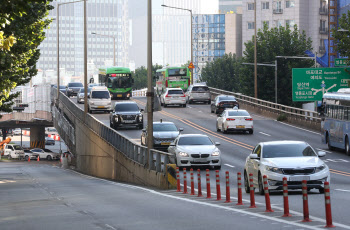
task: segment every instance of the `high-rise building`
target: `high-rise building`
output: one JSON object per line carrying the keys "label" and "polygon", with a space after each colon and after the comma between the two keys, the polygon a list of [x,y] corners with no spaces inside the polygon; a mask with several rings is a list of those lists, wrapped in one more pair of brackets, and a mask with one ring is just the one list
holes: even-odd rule
{"label": "high-rise building", "polygon": [[233,12],[237,13],[241,13],[242,5],[242,0],[219,0],[219,13],[224,14],[229,13],[233,13]]}
{"label": "high-rise building", "polygon": [[[326,45],[328,41],[328,0],[256,0],[256,8],[257,30],[262,29],[264,22],[270,27],[268,28],[275,27],[285,26],[288,24],[292,27],[296,24],[299,30],[304,30],[307,36],[311,38],[313,42],[313,53],[317,52],[317,56],[328,60],[326,48]],[[244,51],[245,48],[244,43],[252,39],[254,32],[254,0],[243,0],[243,18],[242,23],[243,39],[242,43]]]}
{"label": "high-rise building", "polygon": [[200,78],[203,67],[209,62],[213,61],[218,58],[223,56],[226,53],[236,54],[237,56],[241,56],[242,52],[242,14],[214,14],[212,15],[194,15],[193,20],[193,42],[194,64],[195,68],[193,72],[194,74],[194,81],[197,82]]}
{"label": "high-rise building", "polygon": [[[96,67],[103,66],[107,63],[113,63],[113,38],[107,36],[115,37],[116,51],[115,50],[116,60],[116,65],[123,66],[129,66],[129,51],[130,37],[129,28],[130,26],[128,12],[128,0],[92,0],[87,2],[88,62],[93,63]],[[60,52],[60,67],[76,75],[82,75],[84,68],[84,47],[83,22],[84,2],[77,2],[79,3],[61,5],[59,8],[60,18],[59,16]],[[46,38],[39,47],[41,54],[37,67],[43,70],[57,70],[56,60],[57,38],[56,26],[57,20],[54,20],[49,29],[46,30]],[[49,12],[49,17],[56,19],[56,8],[58,3],[68,2],[71,0],[57,0],[52,3],[55,9]],[[92,34],[93,31],[96,35]]]}

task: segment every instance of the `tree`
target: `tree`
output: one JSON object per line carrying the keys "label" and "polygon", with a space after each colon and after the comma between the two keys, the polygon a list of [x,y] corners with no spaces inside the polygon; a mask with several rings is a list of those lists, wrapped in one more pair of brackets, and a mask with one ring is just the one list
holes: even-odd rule
{"label": "tree", "polygon": [[[147,68],[144,66],[138,67],[140,68],[135,69],[135,73],[133,74],[134,80],[134,89],[138,89],[147,88]],[[152,66],[152,74],[153,84],[155,87],[155,81],[156,71],[157,69],[161,69],[164,67],[161,65],[156,64]]]}
{"label": "tree", "polygon": [[[294,27],[282,27],[269,29],[265,23],[263,30],[259,30],[257,34],[257,63],[271,63],[275,61],[277,56],[304,56],[306,50],[312,51],[312,42],[310,38],[307,38],[305,31],[300,32],[296,24]],[[306,68],[312,66],[314,62],[308,59],[288,59],[278,58],[278,103],[289,105],[297,105],[292,102],[292,68]],[[275,101],[275,76],[273,67],[258,66],[258,98],[261,99],[271,101]],[[254,65],[242,65],[240,73],[240,86],[243,94],[254,96]],[[254,63],[254,46],[253,39],[245,44],[246,48],[244,52],[243,62]]]}
{"label": "tree", "polygon": [[218,88],[229,91],[240,92],[239,76],[238,75],[241,63],[241,59],[238,59],[235,54],[229,53],[231,54],[225,54],[223,57],[215,59],[213,62],[208,62],[204,68],[202,69],[201,78],[200,80],[207,83],[210,87]]}
{"label": "tree", "polygon": [[340,54],[340,56],[344,57],[348,57],[348,60],[350,60],[350,15],[350,11],[348,11],[347,14],[343,14],[339,19],[339,25],[340,31],[335,28],[332,29],[333,37],[334,37],[336,42],[337,42],[337,50]]}
{"label": "tree", "polygon": [[45,18],[53,7],[49,4],[53,0],[18,0],[14,1],[6,0],[2,2],[0,9],[0,50],[1,48],[0,57],[0,111],[11,112],[12,100],[18,96],[18,94],[10,94],[11,90],[18,86],[29,82],[31,78],[37,74],[36,63],[39,58],[40,54],[38,47],[45,37],[45,34],[43,30],[47,28],[51,22],[51,20]]}

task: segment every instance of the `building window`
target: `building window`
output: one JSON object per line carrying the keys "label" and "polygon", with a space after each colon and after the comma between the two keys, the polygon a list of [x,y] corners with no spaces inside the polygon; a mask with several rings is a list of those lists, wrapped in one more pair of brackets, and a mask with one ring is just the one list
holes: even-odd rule
{"label": "building window", "polygon": [[269,2],[262,2],[262,9],[265,10],[269,9]]}
{"label": "building window", "polygon": [[283,26],[283,21],[279,20],[275,20],[274,23],[275,27],[279,28],[279,27]]}
{"label": "building window", "polygon": [[294,27],[295,23],[295,21],[293,20],[286,20],[286,26],[289,25],[289,27]]}
{"label": "building window", "polygon": [[248,22],[248,29],[254,29],[254,22]]}
{"label": "building window", "polygon": [[294,0],[287,0],[286,3],[286,8],[291,8],[295,6],[295,4]]}
{"label": "building window", "polygon": [[248,10],[254,10],[254,3],[248,3]]}
{"label": "building window", "polygon": [[263,21],[264,26],[266,23],[268,29],[269,27],[269,21]]}

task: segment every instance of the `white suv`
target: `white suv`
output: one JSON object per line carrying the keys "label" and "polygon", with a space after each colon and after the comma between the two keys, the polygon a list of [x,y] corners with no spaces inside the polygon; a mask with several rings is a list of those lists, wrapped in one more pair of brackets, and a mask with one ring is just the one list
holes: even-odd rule
{"label": "white suv", "polygon": [[184,107],[186,107],[186,97],[182,89],[180,88],[167,88],[160,98],[161,105],[165,107],[169,105],[178,105]]}
{"label": "white suv", "polygon": [[88,106],[89,113],[93,113],[95,111],[99,111],[110,112],[112,107],[111,104],[111,97],[107,87],[101,86],[96,86],[92,88],[89,95]]}
{"label": "white suv", "polygon": [[4,151],[4,155],[7,156],[8,156],[9,159],[21,159],[25,156],[23,148],[19,145],[15,144],[7,144]]}

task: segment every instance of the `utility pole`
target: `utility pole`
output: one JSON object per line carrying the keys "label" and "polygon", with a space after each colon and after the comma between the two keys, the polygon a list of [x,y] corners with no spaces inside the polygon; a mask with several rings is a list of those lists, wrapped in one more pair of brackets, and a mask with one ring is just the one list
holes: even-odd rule
{"label": "utility pole", "polygon": [[254,2],[254,92],[255,98],[258,98],[257,81],[257,26],[256,13],[256,9],[257,3],[256,5],[256,0]]}

